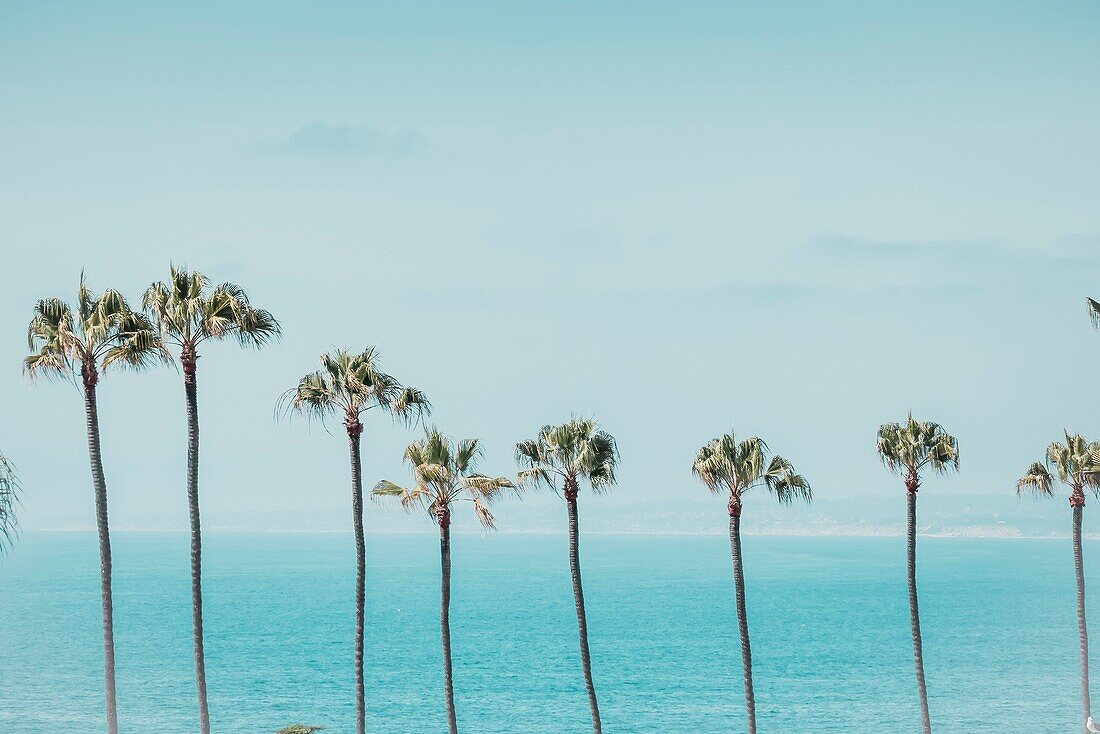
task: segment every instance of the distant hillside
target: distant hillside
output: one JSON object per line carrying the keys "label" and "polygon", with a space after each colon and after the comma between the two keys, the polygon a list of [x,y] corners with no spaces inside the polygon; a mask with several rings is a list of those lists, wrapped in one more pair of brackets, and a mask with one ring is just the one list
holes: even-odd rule
{"label": "distant hillside", "polygon": [[[918,516],[920,533],[928,535],[971,537],[1068,537],[1070,517],[1067,503],[1062,498],[1047,500],[1017,499],[1011,492],[999,495],[962,495],[930,494],[921,497]],[[763,493],[752,495],[747,502],[742,531],[749,534],[826,535],[902,535],[905,523],[903,490],[896,493],[845,499],[817,499],[812,506],[796,505],[782,508]],[[718,534],[728,532],[723,500],[696,491],[675,500],[633,500],[626,490],[607,496],[583,496],[581,502],[581,524],[584,532],[621,533]],[[346,532],[350,523],[349,508],[329,507],[289,514],[258,511],[247,513],[209,513],[205,525],[213,531],[270,532]],[[563,532],[565,509],[553,495],[541,494],[522,502],[503,501],[494,509],[502,532]],[[426,518],[367,502],[367,532],[429,532],[433,529]],[[179,515],[129,517],[121,513],[111,518],[117,530],[186,530],[186,517]],[[1100,500],[1085,508],[1085,532],[1100,537]],[[27,529],[92,530],[91,519],[80,515],[53,527]],[[460,512],[455,520],[457,531],[478,531],[471,518]]]}

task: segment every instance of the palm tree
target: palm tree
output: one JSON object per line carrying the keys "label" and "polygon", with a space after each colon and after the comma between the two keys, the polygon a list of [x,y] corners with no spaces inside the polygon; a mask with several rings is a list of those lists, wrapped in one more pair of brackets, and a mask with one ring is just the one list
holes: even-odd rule
{"label": "palm tree", "polygon": [[451,573],[450,532],[452,508],[456,501],[469,501],[480,524],[489,529],[495,528],[495,520],[487,506],[504,491],[517,488],[510,480],[502,477],[491,477],[475,472],[475,466],[482,453],[478,439],[464,439],[456,445],[436,428],[428,428],[423,439],[407,446],[404,459],[413,470],[414,486],[405,488],[386,480],[380,481],[373,489],[373,496],[398,498],[405,509],[416,507],[426,510],[439,527],[441,562],[441,596],[440,619],[444,674],[445,703],[449,734],[458,734],[452,680],[452,661],[449,617]]}
{"label": "palm tree", "polygon": [[0,453],[0,556],[10,546],[18,532],[18,520],[15,513],[19,500],[20,486],[14,465]]}
{"label": "palm tree", "polygon": [[710,441],[699,449],[692,465],[692,471],[713,493],[728,493],[729,528],[737,613],[740,633],[744,685],[749,734],[756,733],[755,702],[752,675],[752,661],[746,610],[740,531],[743,495],[755,486],[764,485],[780,503],[789,504],[795,499],[812,501],[812,491],[806,479],[795,472],[791,463],[777,454],[768,459],[768,448],[764,441],[754,435],[738,443],[732,431]]}
{"label": "palm tree", "polygon": [[407,422],[413,422],[430,411],[430,403],[419,389],[403,386],[392,376],[380,370],[377,349],[370,347],[357,355],[341,349],[321,356],[322,369],[302,377],[295,388],[287,391],[280,402],[286,402],[286,408],[323,420],[336,414],[342,414],[348,438],[351,466],[352,510],[357,559],[356,590],[356,621],[354,657],[355,671],[357,734],[363,734],[365,727],[363,652],[365,601],[365,542],[363,528],[363,500],[361,454],[362,417],[365,412],[375,409]]}
{"label": "palm tree", "polygon": [[916,581],[916,499],[921,479],[920,472],[927,467],[940,474],[959,467],[958,441],[936,423],[915,421],[910,413],[905,424],[890,423],[879,426],[877,450],[885,466],[892,472],[904,477],[907,499],[907,578],[916,676],[921,712],[923,734],[930,734],[931,729],[924,670]]}
{"label": "palm tree", "polygon": [[84,398],[88,447],[94,493],[101,566],[100,570],[104,648],[105,697],[108,734],[117,734],[113,624],[113,605],[111,583],[111,550],[107,506],[107,491],[102,462],[97,404],[97,389],[100,373],[114,364],[139,369],[169,357],[155,328],[143,314],[133,311],[118,291],[108,290],[97,296],[88,289],[82,274],[75,313],[63,300],[51,298],[38,301],[28,328],[28,346],[32,353],[24,361],[24,371],[31,379],[39,374],[76,380],[78,373]]}
{"label": "palm tree", "polygon": [[1088,641],[1085,606],[1085,596],[1081,538],[1081,528],[1086,489],[1100,496],[1100,441],[1090,443],[1083,436],[1065,431],[1065,443],[1055,442],[1047,447],[1045,461],[1033,463],[1017,484],[1017,493],[1029,492],[1042,497],[1052,497],[1055,478],[1070,488],[1069,503],[1072,510],[1072,539],[1077,592],[1077,617],[1080,642],[1081,672],[1082,723],[1088,721],[1091,714],[1090,703],[1088,656]]}
{"label": "palm tree", "polygon": [[152,283],[144,295],[143,304],[157,326],[163,341],[177,346],[183,373],[187,428],[187,455],[186,484],[191,540],[192,617],[194,648],[194,663],[201,734],[210,734],[204,652],[201,565],[201,530],[198,487],[199,455],[199,434],[196,373],[199,346],[205,342],[235,338],[242,347],[261,347],[280,335],[279,324],[269,312],[252,306],[245,292],[237,284],[225,283],[210,289],[207,277],[201,273],[179,269],[171,266],[169,281]]}
{"label": "palm tree", "polygon": [[569,541],[569,560],[577,618],[581,661],[594,732],[601,734],[602,726],[592,676],[578,546],[579,533],[577,503],[580,479],[586,479],[594,492],[608,491],[614,485],[618,454],[614,437],[599,428],[595,420],[575,418],[559,426],[544,426],[536,439],[524,441],[516,445],[516,460],[523,467],[518,476],[520,486],[543,485],[557,492],[559,479],[567,506]]}

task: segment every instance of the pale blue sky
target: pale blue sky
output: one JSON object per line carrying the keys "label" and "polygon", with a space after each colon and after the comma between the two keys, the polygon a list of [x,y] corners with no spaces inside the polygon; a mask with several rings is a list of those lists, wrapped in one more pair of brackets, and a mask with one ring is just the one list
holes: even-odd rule
{"label": "pale blue sky", "polygon": [[[387,368],[430,394],[442,429],[485,439],[488,471],[510,471],[512,443],[573,412],[597,415],[620,440],[623,462],[618,498],[589,503],[593,512],[629,512],[632,501],[703,494],[687,472],[695,447],[731,426],[761,435],[809,475],[820,497],[898,497],[873,454],[876,426],[912,411],[943,422],[962,442],[963,472],[957,480],[929,483],[928,494],[1011,492],[1015,477],[1065,426],[1100,437],[1099,337],[1085,316],[1084,296],[1100,297],[1100,10],[1095,3],[612,3],[588,4],[485,3],[101,4],[8,2],[0,6],[0,364],[0,447],[20,465],[27,489],[25,523],[30,528],[91,524],[91,505],[80,401],[71,387],[27,384],[19,372],[25,326],[35,298],[72,294],[82,267],[94,287],[119,286],[134,298],[174,260],[240,283],[284,322],[286,339],[260,356],[212,346],[200,362],[204,507],[213,525],[256,511],[284,517],[307,507],[342,518],[347,503],[345,441],[303,423],[273,424],[274,400],[330,346],[380,344]],[[112,511],[122,524],[154,527],[184,521],[182,389],[174,372],[109,376],[100,393]],[[404,479],[399,451],[411,435],[377,419],[366,427],[366,479]]]}

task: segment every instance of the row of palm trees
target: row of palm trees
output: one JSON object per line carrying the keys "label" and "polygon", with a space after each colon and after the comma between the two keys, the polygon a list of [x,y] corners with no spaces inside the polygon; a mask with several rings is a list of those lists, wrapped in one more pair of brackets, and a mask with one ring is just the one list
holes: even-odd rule
{"label": "row of palm trees", "polygon": [[[372,496],[396,500],[407,510],[418,508],[426,511],[438,527],[440,538],[441,584],[440,620],[445,709],[449,734],[458,734],[454,697],[450,630],[451,518],[456,502],[469,502],[478,521],[486,528],[496,527],[489,505],[507,491],[519,494],[524,487],[545,486],[559,492],[566,500],[569,523],[569,559],[578,624],[580,655],[594,732],[601,732],[599,709],[592,677],[579,556],[578,490],[584,480],[597,492],[614,484],[618,454],[614,439],[592,420],[574,419],[560,426],[545,426],[536,438],[517,443],[516,456],[522,468],[514,481],[503,476],[493,477],[476,471],[483,449],[478,439],[453,440],[434,427],[426,429],[424,438],[410,444],[403,455],[414,480],[407,488],[386,479],[374,485]],[[357,733],[364,732],[365,711],[363,669],[365,584],[365,554],[363,528],[363,490],[360,446],[364,414],[373,409],[409,423],[430,414],[431,406],[422,390],[404,386],[381,368],[375,348],[355,354],[342,349],[321,356],[321,369],[303,376],[280,400],[279,415],[291,410],[321,420],[339,416],[343,420],[349,443],[353,527],[357,556],[355,595],[356,619],[354,656]]]}
{"label": "row of palm trees", "polygon": [[[74,308],[60,298],[39,300],[28,329],[29,354],[23,368],[31,378],[41,375],[72,380],[83,390],[100,551],[106,717],[109,734],[117,734],[113,624],[112,567],[106,481],[102,466],[97,399],[98,379],[114,365],[140,369],[178,360],[183,373],[187,428],[187,469],[185,481],[190,523],[194,663],[200,732],[209,734],[209,721],[204,661],[200,511],[198,489],[199,432],[196,370],[200,344],[233,337],[243,346],[262,346],[280,335],[279,322],[266,310],[254,308],[240,286],[228,283],[212,287],[205,275],[171,267],[169,280],[152,284],[143,295],[141,311],[133,309],[119,291],[91,292],[82,275]],[[422,506],[430,512],[440,528],[442,571],[441,622],[449,730],[457,732],[451,677],[449,619],[450,553],[450,516],[454,502],[468,498],[483,525],[494,526],[488,506],[505,488],[517,491],[526,484],[555,484],[560,475],[570,515],[570,559],[577,610],[583,666],[595,731],[600,732],[599,712],[592,680],[579,563],[576,500],[580,479],[587,479],[595,490],[613,484],[617,452],[613,439],[589,420],[578,419],[556,428],[544,428],[537,439],[520,443],[516,450],[524,465],[515,483],[503,477],[491,478],[473,471],[481,451],[477,439],[455,443],[434,428],[405,451],[413,470],[414,485],[406,489],[386,480],[375,486],[373,495],[398,498],[405,507]],[[341,350],[321,356],[322,369],[307,375],[279,401],[285,408],[320,418],[341,414],[348,436],[351,465],[353,525],[357,552],[355,658],[357,733],[365,731],[363,658],[365,575],[361,443],[363,414],[374,408],[411,423],[430,413],[430,403],[421,391],[403,385],[380,369],[374,348],[356,354]]]}
{"label": "row of palm trees", "polygon": [[28,328],[29,356],[24,359],[24,371],[32,378],[39,374],[74,381],[84,396],[88,448],[94,492],[101,567],[100,574],[104,651],[105,704],[108,734],[118,734],[115,682],[111,547],[108,517],[107,486],[102,463],[97,398],[99,379],[114,365],[140,370],[158,363],[174,363],[177,358],[182,368],[187,424],[187,464],[185,482],[190,522],[194,665],[201,734],[210,734],[204,655],[201,568],[201,528],[198,491],[199,437],[197,390],[197,366],[200,345],[231,338],[243,346],[263,346],[279,335],[279,324],[267,310],[254,308],[243,290],[231,282],[212,287],[204,275],[172,267],[168,281],[152,283],[143,296],[143,310],[134,310],[117,289],[94,294],[81,276],[75,308],[60,298],[39,300]]}
{"label": "row of palm trees", "polygon": [[[82,275],[75,308],[59,298],[38,301],[27,333],[31,354],[24,361],[25,373],[72,379],[83,393],[100,551],[107,734],[118,734],[115,694],[111,549],[96,397],[99,380],[114,365],[140,369],[164,362],[182,366],[187,432],[185,489],[190,519],[194,662],[200,733],[210,734],[203,643],[201,529],[198,485],[199,431],[196,369],[201,345],[231,338],[246,347],[262,347],[280,335],[280,325],[268,311],[253,307],[243,290],[231,282],[215,286],[202,274],[172,267],[167,281],[153,283],[144,293],[141,310],[133,309],[118,291],[90,292]],[[373,487],[372,496],[396,500],[404,509],[424,509],[439,528],[441,575],[440,621],[445,703],[449,733],[457,733],[452,674],[449,618],[451,570],[450,525],[455,503],[468,502],[483,527],[496,526],[489,506],[502,495],[542,486],[564,498],[568,517],[569,561],[577,619],[581,666],[595,734],[603,730],[591,667],[580,563],[578,497],[582,482],[598,493],[612,488],[619,458],[615,439],[591,419],[575,418],[559,426],[544,426],[535,438],[519,442],[514,450],[519,469],[514,479],[483,474],[476,469],[483,450],[477,438],[455,441],[432,426],[404,452],[413,480],[406,487],[384,479]],[[356,353],[341,349],[321,356],[321,368],[306,375],[279,400],[279,416],[294,412],[322,420],[341,418],[348,437],[356,556],[354,660],[357,734],[365,732],[364,654],[365,560],[361,447],[364,416],[373,410],[412,425],[431,413],[431,405],[424,393],[383,372],[375,348]],[[741,543],[743,499],[753,487],[763,487],[782,503],[813,500],[810,484],[784,457],[772,454],[764,441],[754,435],[740,440],[731,431],[701,446],[692,463],[692,471],[710,491],[727,496],[733,580],[741,646],[748,733],[757,732]],[[923,734],[931,734],[924,670],[916,581],[916,502],[923,471],[945,472],[959,468],[958,441],[937,424],[909,418],[903,423],[888,423],[879,428],[877,450],[886,468],[904,479],[907,501],[907,575],[916,679]],[[1066,432],[1065,442],[1051,443],[1042,462],[1031,464],[1017,489],[1051,497],[1058,481],[1070,487],[1081,655],[1083,727],[1091,727],[1080,522],[1087,489],[1100,496],[1100,444]],[[11,464],[0,456],[0,549],[12,539],[19,486]],[[1095,323],[1100,317],[1100,302],[1087,301]]]}

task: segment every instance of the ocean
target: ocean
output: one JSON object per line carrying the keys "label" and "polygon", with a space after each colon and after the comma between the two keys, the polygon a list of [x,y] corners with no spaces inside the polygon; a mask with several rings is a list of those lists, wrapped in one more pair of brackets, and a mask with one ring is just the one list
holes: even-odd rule
{"label": "ocean", "polygon": [[[919,730],[908,620],[903,538],[746,536],[744,547],[760,732],[897,732]],[[944,732],[1068,732],[1079,726],[1078,651],[1070,541],[921,538],[918,545],[919,586],[933,730]],[[581,549],[595,681],[607,734],[718,734],[744,730],[743,698],[728,545],[724,536],[583,535]],[[207,534],[205,538],[206,652],[212,728],[218,734],[268,734],[289,723],[322,724],[330,734],[354,732],[352,648],[354,546],[350,535]],[[453,540],[452,628],[459,727],[466,732],[581,733],[591,729],[577,654],[576,629],[563,534],[457,534]],[[83,734],[104,729],[97,550],[92,533],[26,533],[0,567],[0,730],[29,734]],[[119,533],[114,534],[116,639],[120,730],[131,734],[192,734],[197,729],[192,678],[187,537],[183,534]],[[445,733],[438,628],[438,537],[426,534],[368,535],[366,662],[368,731],[381,734]],[[1086,542],[1086,569],[1094,594],[1100,591],[1100,544]]]}

